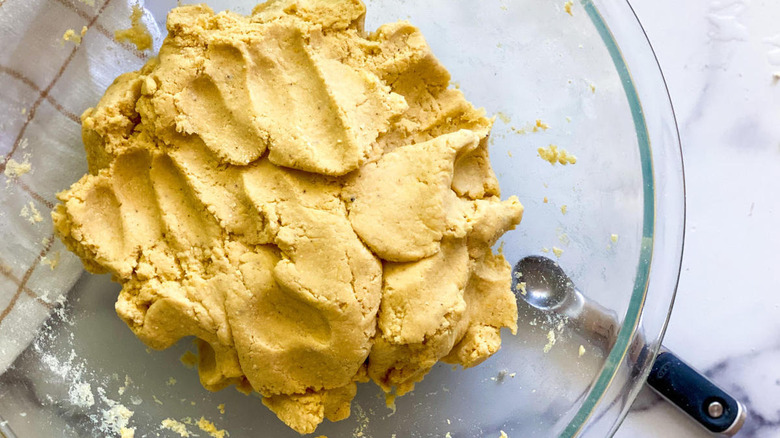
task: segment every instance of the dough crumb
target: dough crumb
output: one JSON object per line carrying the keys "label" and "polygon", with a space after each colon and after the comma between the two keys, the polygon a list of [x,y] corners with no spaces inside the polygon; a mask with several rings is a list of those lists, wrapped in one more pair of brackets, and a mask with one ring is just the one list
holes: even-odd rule
{"label": "dough crumb", "polygon": [[190,351],[186,351],[180,358],[180,362],[189,368],[194,368],[198,363],[198,359],[197,355]]}
{"label": "dough crumb", "polygon": [[166,386],[172,386],[176,384],[177,382],[177,380],[173,377],[169,377],[169,378],[166,382]]}
{"label": "dough crumb", "polygon": [[127,425],[134,412],[123,405],[115,402],[111,402],[114,403],[109,409],[103,411],[102,425],[106,428],[113,431],[114,433],[118,433],[123,428],[127,427]]}
{"label": "dough crumb", "polygon": [[527,288],[526,290],[527,285],[526,282],[519,282],[517,285],[517,289],[523,296],[527,295]]}
{"label": "dough crumb", "polygon": [[391,411],[388,415],[388,417],[393,415],[396,413],[397,409],[396,400],[397,396],[395,394],[389,393],[385,393],[385,403],[387,408]]}
{"label": "dough crumb", "polygon": [[134,438],[135,436],[135,428],[128,428],[124,427],[120,429],[120,438]]}
{"label": "dough crumb", "polygon": [[551,127],[540,119],[536,119],[533,123],[527,123],[523,128],[518,128],[513,126],[509,129],[515,133],[520,135],[527,134],[530,130],[530,132],[535,133],[548,130]]}
{"label": "dough crumb", "polygon": [[553,246],[552,250],[556,257],[561,257],[561,256],[564,251],[563,249]]}
{"label": "dough crumb", "polygon": [[501,121],[507,124],[509,124],[511,121],[511,117],[505,113],[499,111],[496,115]]}
{"label": "dough crumb", "polygon": [[82,3],[88,6],[93,7],[95,6],[95,0],[78,0]]}
{"label": "dough crumb", "polygon": [[567,215],[567,204],[566,206],[565,204],[560,207],[561,213],[565,215],[566,213]]}
{"label": "dough crumb", "polygon": [[222,403],[218,405],[217,408],[220,413],[221,414],[225,414],[225,405],[226,404]]}
{"label": "dough crumb", "polygon": [[564,8],[565,12],[569,14],[571,16],[573,16],[572,8],[573,4],[573,0],[569,0],[564,3]]}
{"label": "dough crumb", "polygon": [[550,248],[544,247],[540,250],[544,253],[549,253],[550,250],[548,249]]}
{"label": "dough crumb", "polygon": [[123,395],[129,386],[131,385],[132,381],[128,374],[125,376],[124,385],[120,387],[119,387],[117,391],[118,395]]}
{"label": "dough crumb", "polygon": [[61,255],[59,251],[54,251],[50,256],[46,256],[42,257],[40,263],[43,265],[47,265],[50,267],[50,271],[56,269],[60,262]]}
{"label": "dough crumb", "polygon": [[589,83],[589,87],[592,93],[595,94],[596,92],[596,87],[595,85],[591,83],[590,85]]}
{"label": "dough crumb", "polygon": [[9,159],[4,170],[4,174],[8,180],[17,178],[31,171],[31,165],[28,159],[26,157],[25,160],[21,162],[19,162],[13,159]]}
{"label": "dough crumb", "polygon": [[203,431],[209,434],[213,438],[224,438],[230,434],[225,430],[221,430],[216,427],[213,422],[206,420],[205,417],[201,417],[197,422],[197,426]]}
{"label": "dough crumb", "polygon": [[551,127],[540,119],[536,119],[534,124],[532,128],[532,132],[546,131]]}
{"label": "dough crumb", "polygon": [[547,161],[553,165],[559,163],[562,165],[575,164],[577,161],[577,157],[569,153],[564,149],[559,149],[555,144],[550,144],[547,148],[541,147],[537,149],[538,154],[543,160]]}
{"label": "dough crumb", "polygon": [[617,234],[611,234],[610,238],[613,243],[617,243],[619,239],[619,235]]}
{"label": "dough crumb", "polygon": [[556,336],[554,330],[553,331],[552,329],[548,331],[547,336],[547,344],[543,347],[543,351],[544,353],[548,353],[556,343]]}
{"label": "dough crumb", "polygon": [[353,438],[369,438],[366,434],[368,430],[370,419],[366,413],[360,405],[355,405],[355,414],[357,425],[353,432]]}
{"label": "dough crumb", "polygon": [[88,29],[86,26],[83,26],[79,34],[73,29],[67,29],[63,35],[61,43],[70,42],[74,43],[76,45],[80,45]]}
{"label": "dough crumb", "polygon": [[43,217],[37,209],[31,200],[27,205],[24,205],[20,213],[20,216],[28,220],[32,224],[39,223],[43,221]]}
{"label": "dough crumb", "polygon": [[502,430],[500,430],[500,433],[499,438],[508,438],[508,435]]}
{"label": "dough crumb", "polygon": [[174,419],[170,418],[165,418],[161,423],[161,428],[169,430],[180,435],[181,437],[186,438],[190,436],[190,434],[185,424]]}
{"label": "dough crumb", "polygon": [[134,44],[138,50],[142,51],[151,49],[153,41],[150,33],[146,26],[141,20],[143,16],[143,8],[137,4],[132,7],[130,19],[131,19],[131,28],[117,30],[113,33],[118,42],[128,42]]}
{"label": "dough crumb", "polygon": [[549,201],[547,197],[544,197],[543,199],[543,203],[548,203]]}
{"label": "dough crumb", "polygon": [[585,354],[586,350],[584,346],[582,345],[580,345],[578,351],[578,357],[582,357]]}

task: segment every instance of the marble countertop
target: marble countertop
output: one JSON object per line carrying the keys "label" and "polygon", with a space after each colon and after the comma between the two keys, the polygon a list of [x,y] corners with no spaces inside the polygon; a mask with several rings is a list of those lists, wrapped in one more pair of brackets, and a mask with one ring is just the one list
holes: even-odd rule
{"label": "marble countertop", "polygon": [[[780,295],[775,291],[780,279],[777,227],[780,223],[780,51],[780,2],[773,0],[630,0],[654,47],[669,87],[679,124],[685,162],[687,194],[687,221],[683,268],[674,309],[664,343],[748,406],[749,417],[738,437],[780,437]],[[620,438],[679,437],[711,437],[667,403],[645,389],[616,436]]]}

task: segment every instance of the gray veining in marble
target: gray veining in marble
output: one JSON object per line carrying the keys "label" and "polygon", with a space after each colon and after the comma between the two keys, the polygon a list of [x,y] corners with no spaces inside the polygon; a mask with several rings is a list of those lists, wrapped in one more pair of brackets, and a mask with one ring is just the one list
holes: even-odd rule
{"label": "gray veining in marble", "polygon": [[[665,343],[749,406],[749,417],[739,437],[767,438],[780,436],[780,295],[776,292],[780,279],[777,227],[780,223],[780,73],[780,1],[691,0],[683,2],[667,0],[631,0],[662,65],[679,121],[686,168],[688,219],[682,276]],[[688,421],[685,417],[646,389],[639,397],[616,437],[622,438],[701,437],[711,436]]]}

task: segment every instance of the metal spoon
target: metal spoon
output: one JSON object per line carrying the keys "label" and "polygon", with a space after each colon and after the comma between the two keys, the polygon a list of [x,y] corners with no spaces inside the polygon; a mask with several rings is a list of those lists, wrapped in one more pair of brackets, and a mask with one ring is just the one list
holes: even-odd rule
{"label": "metal spoon", "polygon": [[[576,332],[596,347],[608,353],[616,341],[619,328],[619,320],[614,312],[585,297],[574,285],[559,265],[551,259],[540,256],[529,256],[520,260],[513,269],[513,289],[520,300],[537,309],[567,318]],[[651,369],[647,382],[650,387],[710,432],[732,437],[744,424],[746,413],[745,406],[662,346]],[[629,350],[629,356],[637,362],[643,361],[642,356],[648,353],[642,334],[638,332]],[[523,287],[517,287],[520,282],[525,283]]]}

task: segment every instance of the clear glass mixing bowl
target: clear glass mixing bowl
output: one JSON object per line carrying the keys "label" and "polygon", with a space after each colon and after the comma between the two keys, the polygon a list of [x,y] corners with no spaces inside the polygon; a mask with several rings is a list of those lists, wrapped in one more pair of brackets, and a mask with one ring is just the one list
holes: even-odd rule
{"label": "clear glass mixing bowl", "polygon": [[[368,0],[367,29],[405,18],[422,29],[434,51],[468,99],[497,117],[491,140],[491,156],[504,196],[517,195],[527,208],[522,224],[502,239],[502,250],[511,264],[533,253],[559,258],[561,266],[585,295],[617,314],[618,337],[610,351],[602,351],[569,329],[570,322],[534,309],[520,300],[519,334],[503,333],[503,349],[483,364],[467,371],[439,364],[412,393],[397,400],[397,411],[389,411],[374,384],[361,384],[348,421],[322,424],[315,435],[375,437],[407,436],[498,437],[502,429],[510,437],[576,436],[603,437],[614,433],[644,381],[664,331],[676,290],[683,238],[684,206],[683,171],[674,115],[664,82],[651,48],[629,4],[623,0],[579,0],[567,15],[564,0],[468,0],[388,1]],[[160,427],[162,419],[206,418],[235,437],[262,436],[297,437],[262,406],[259,399],[230,390],[210,394],[200,386],[196,371],[179,363],[179,357],[193,345],[184,341],[163,352],[149,352],[114,314],[113,303],[119,288],[106,277],[83,274],[71,289],[67,278],[54,279],[58,271],[34,265],[25,276],[8,276],[20,265],[21,249],[34,246],[31,235],[9,220],[24,205],[31,190],[4,193],[0,253],[0,296],[4,306],[16,295],[70,287],[65,303],[0,378],[0,412],[20,437],[59,436],[116,436],[110,423],[120,404],[133,412],[127,426],[136,428],[136,436],[179,436]],[[44,206],[54,201],[54,193],[79,177],[85,167],[54,164],[18,179],[35,190]],[[68,141],[70,162],[84,162],[78,124],[54,124],[41,109],[30,117],[28,132]],[[95,102],[107,83],[65,71],[59,96],[69,96],[78,111]],[[576,165],[553,166],[537,157],[537,148],[555,144],[578,156]],[[56,10],[41,10],[38,31],[54,40],[62,35]],[[8,157],[17,127],[12,123],[1,126],[2,156]],[[161,25],[173,1],[156,0],[146,5]],[[111,68],[135,69],[142,60],[116,54]],[[96,9],[63,0],[56,3],[78,11],[86,21]],[[3,63],[18,59],[20,48],[4,44],[0,51]],[[251,3],[230,1],[231,9],[248,13]],[[0,70],[0,84],[22,80]],[[68,68],[95,69],[75,57]],[[93,404],[78,398],[85,390],[93,396]],[[533,129],[538,118],[550,129]],[[188,425],[190,433],[204,435],[196,426]],[[223,9],[227,2],[213,2],[214,9]],[[21,333],[18,342],[27,342],[31,335]],[[63,255],[65,267],[77,263]]]}

